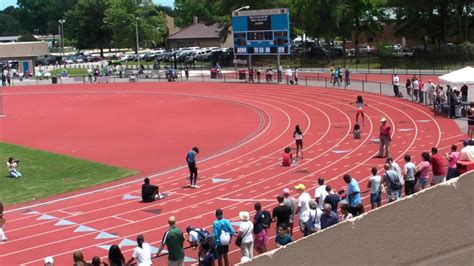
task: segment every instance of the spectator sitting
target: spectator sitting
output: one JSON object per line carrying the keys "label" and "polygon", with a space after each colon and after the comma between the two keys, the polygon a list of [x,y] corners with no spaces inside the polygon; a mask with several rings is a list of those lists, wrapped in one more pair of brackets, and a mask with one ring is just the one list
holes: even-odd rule
{"label": "spectator sitting", "polygon": [[354,139],[360,139],[361,137],[361,133],[360,126],[359,124],[355,124],[354,127],[353,133]]}
{"label": "spectator sitting", "polygon": [[338,223],[338,219],[337,214],[332,211],[331,206],[331,205],[326,203],[325,205],[324,203],[323,213],[321,216],[320,221],[321,219],[321,230],[325,229],[325,228],[329,227]]}
{"label": "spectator sitting", "polygon": [[164,197],[159,193],[159,188],[158,186],[150,185],[150,181],[148,177],[144,179],[144,183],[142,186],[142,198],[143,202],[151,202],[155,200],[156,199],[160,199]]}
{"label": "spectator sitting", "polygon": [[464,147],[461,151],[461,161],[474,161],[474,141],[473,140],[469,140],[469,141],[463,141]]}
{"label": "spectator sitting", "polygon": [[279,247],[284,246],[292,242],[292,238],[291,237],[288,233],[288,226],[285,224],[283,223],[278,226],[278,234],[275,239],[276,245],[276,247]]}
{"label": "spectator sitting", "polygon": [[293,162],[293,157],[291,153],[291,149],[290,147],[286,147],[284,150],[282,164],[284,166],[291,166],[292,160]]}
{"label": "spectator sitting", "polygon": [[13,178],[17,178],[22,176],[22,175],[17,169],[18,165],[20,161],[19,160],[15,160],[13,157],[9,157],[8,162],[7,160],[7,164],[6,162],[9,172],[9,176]]}

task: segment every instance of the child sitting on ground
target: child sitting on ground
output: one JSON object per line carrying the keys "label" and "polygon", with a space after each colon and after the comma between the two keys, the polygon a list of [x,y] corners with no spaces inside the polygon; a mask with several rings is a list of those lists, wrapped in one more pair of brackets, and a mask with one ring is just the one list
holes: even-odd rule
{"label": "child sitting on ground", "polygon": [[284,166],[291,166],[291,164],[293,161],[293,157],[291,152],[291,148],[290,147],[286,147],[284,150],[282,164]]}
{"label": "child sitting on ground", "polygon": [[278,228],[278,234],[275,239],[276,245],[277,247],[284,246],[292,242],[292,238],[291,237],[288,233],[288,226],[285,224],[280,224]]}
{"label": "child sitting on ground", "polygon": [[353,133],[354,135],[354,139],[360,139],[361,135],[360,125],[359,124],[355,124]]}

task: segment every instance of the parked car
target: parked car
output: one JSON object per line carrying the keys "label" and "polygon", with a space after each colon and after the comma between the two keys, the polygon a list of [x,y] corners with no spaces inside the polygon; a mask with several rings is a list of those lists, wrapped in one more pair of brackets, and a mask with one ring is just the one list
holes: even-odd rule
{"label": "parked car", "polygon": [[324,58],[328,58],[329,56],[329,51],[324,48],[320,47],[311,47],[311,48],[307,53],[306,52],[307,56],[311,57]]}
{"label": "parked car", "polygon": [[408,50],[407,48],[397,47],[398,48],[394,48],[393,52],[393,56],[398,57],[408,58],[409,57],[413,57],[414,53],[413,52]]}

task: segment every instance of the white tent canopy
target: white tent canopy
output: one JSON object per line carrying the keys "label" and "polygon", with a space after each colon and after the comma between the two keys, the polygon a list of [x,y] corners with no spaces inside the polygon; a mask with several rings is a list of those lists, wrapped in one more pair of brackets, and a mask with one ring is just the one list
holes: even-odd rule
{"label": "white tent canopy", "polygon": [[465,84],[468,85],[474,85],[474,68],[473,68],[469,66],[459,70],[449,73],[439,77],[440,82],[453,85],[461,86]]}
{"label": "white tent canopy", "polygon": [[470,102],[474,102],[474,90],[472,90],[472,86],[474,85],[474,68],[473,68],[469,66],[459,70],[449,73],[439,77],[438,78],[440,82],[454,86],[462,86],[464,85],[471,86],[471,89],[468,90],[468,101]]}

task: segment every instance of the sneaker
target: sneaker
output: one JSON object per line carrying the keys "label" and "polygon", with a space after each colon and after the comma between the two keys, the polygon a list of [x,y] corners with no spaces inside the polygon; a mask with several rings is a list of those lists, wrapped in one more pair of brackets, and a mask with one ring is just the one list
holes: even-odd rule
{"label": "sneaker", "polygon": [[199,188],[199,186],[197,185],[192,186],[195,188]]}

